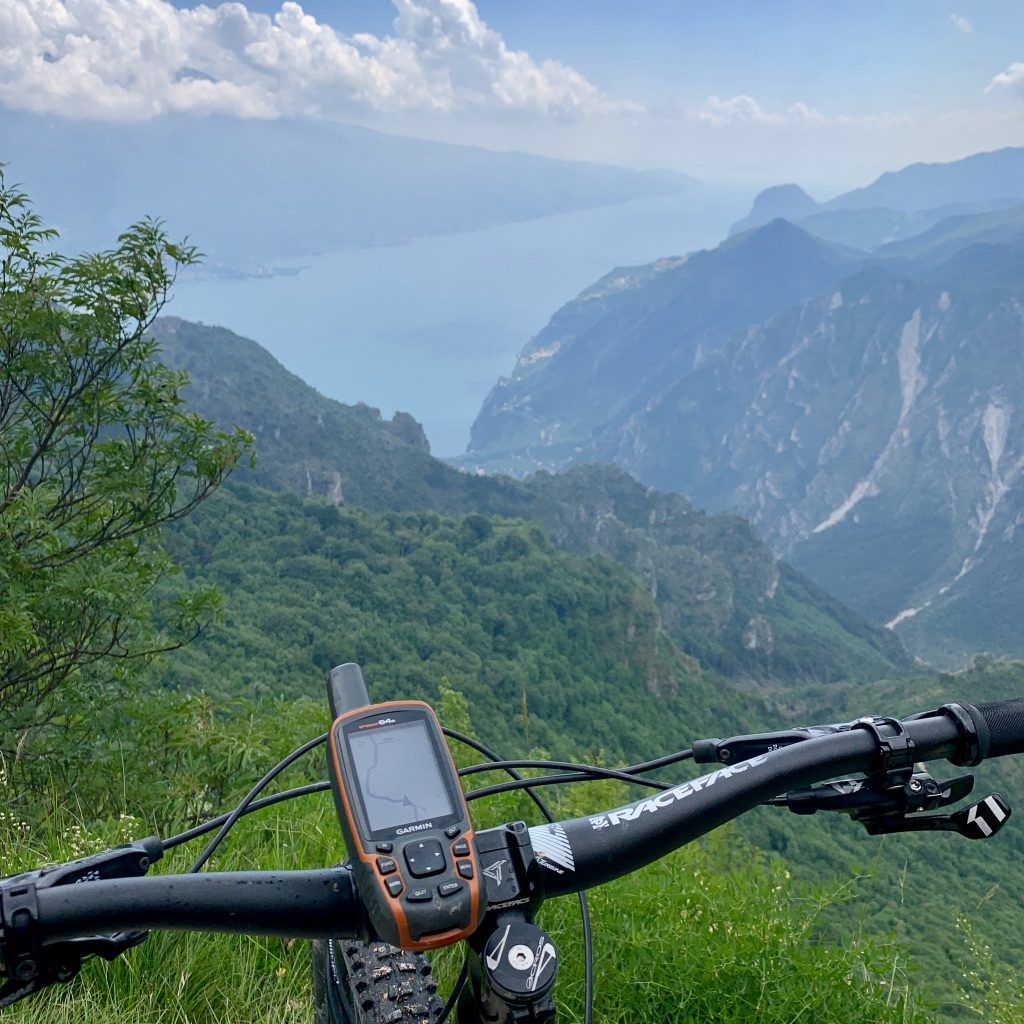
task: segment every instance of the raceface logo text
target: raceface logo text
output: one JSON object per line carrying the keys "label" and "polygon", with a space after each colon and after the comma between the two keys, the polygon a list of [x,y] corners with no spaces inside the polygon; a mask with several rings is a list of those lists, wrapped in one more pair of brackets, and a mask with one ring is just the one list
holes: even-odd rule
{"label": "raceface logo text", "polygon": [[713,785],[718,781],[746,771],[750,768],[759,766],[767,760],[767,755],[758,755],[733,766],[727,766],[711,773],[662,792],[651,798],[590,818],[591,827],[595,830],[635,820],[643,813],[655,813],[660,809]]}

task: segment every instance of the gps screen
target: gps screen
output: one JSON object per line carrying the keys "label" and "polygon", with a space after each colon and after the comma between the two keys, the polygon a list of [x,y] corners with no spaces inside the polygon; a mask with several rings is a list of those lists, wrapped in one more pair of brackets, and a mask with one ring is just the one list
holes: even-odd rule
{"label": "gps screen", "polygon": [[454,813],[435,751],[425,724],[420,720],[397,725],[348,733],[348,742],[370,831],[392,828]]}

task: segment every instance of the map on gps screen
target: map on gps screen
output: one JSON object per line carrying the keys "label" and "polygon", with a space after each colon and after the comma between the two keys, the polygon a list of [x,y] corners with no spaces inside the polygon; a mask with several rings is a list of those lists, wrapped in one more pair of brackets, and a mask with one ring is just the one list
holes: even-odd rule
{"label": "map on gps screen", "polygon": [[396,827],[452,814],[453,810],[436,755],[425,725],[420,720],[348,735],[348,742],[370,831]]}

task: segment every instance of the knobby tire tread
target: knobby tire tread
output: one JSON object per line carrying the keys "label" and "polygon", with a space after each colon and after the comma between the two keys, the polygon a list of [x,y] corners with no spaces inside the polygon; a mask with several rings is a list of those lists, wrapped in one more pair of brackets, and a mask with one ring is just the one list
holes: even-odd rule
{"label": "knobby tire tread", "polygon": [[[339,995],[352,1005],[355,1024],[435,1024],[440,1018],[443,1008],[429,962],[422,954],[405,951],[381,942],[364,943],[351,940],[312,940],[311,957],[314,1009],[314,1024],[349,1024],[331,1006]],[[335,966],[331,962],[331,946],[334,952]],[[330,997],[332,987],[335,991],[335,1000]]]}

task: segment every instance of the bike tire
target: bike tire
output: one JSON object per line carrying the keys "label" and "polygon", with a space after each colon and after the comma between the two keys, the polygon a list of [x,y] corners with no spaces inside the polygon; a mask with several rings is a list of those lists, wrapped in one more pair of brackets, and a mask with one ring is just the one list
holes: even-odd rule
{"label": "bike tire", "polygon": [[405,951],[382,942],[364,943],[351,940],[312,940],[311,945],[311,966],[314,1012],[314,1024],[437,1024],[443,1009],[429,962],[422,954]]}

